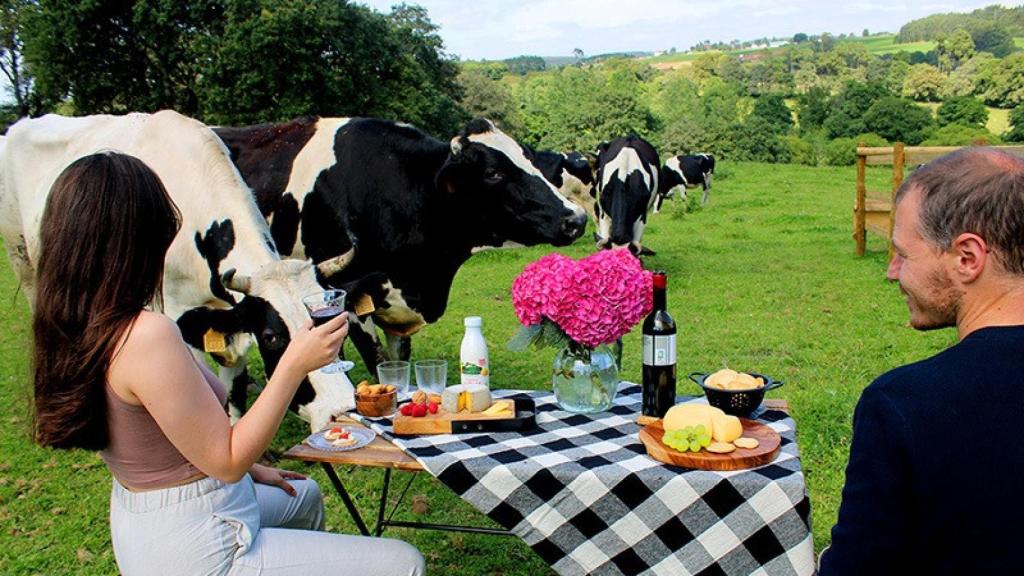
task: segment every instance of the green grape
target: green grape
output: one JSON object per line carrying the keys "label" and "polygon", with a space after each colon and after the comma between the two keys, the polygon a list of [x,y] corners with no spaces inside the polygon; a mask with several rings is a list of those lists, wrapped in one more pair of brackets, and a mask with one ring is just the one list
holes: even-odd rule
{"label": "green grape", "polygon": [[695,440],[692,440],[689,445],[689,447],[690,451],[694,452],[698,452],[702,449],[701,443]]}
{"label": "green grape", "polygon": [[704,426],[705,425],[700,424],[695,426],[694,431],[697,435],[700,435],[705,434],[706,430]]}
{"label": "green grape", "polygon": [[700,435],[698,439],[699,442],[702,447],[706,447],[710,444],[711,440],[711,437],[705,433],[705,434]]}

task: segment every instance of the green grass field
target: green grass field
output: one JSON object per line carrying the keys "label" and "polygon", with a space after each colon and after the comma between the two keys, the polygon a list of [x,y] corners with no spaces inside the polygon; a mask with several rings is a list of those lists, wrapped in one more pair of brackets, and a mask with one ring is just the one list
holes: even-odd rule
{"label": "green grass field", "polygon": [[[840,42],[857,42],[865,45],[871,53],[879,56],[903,51],[908,52],[927,52],[935,48],[936,43],[927,41],[897,44],[895,40],[896,36],[891,34],[866,37],[853,37],[845,38]],[[684,62],[695,60],[700,54],[717,52],[716,50],[706,52],[691,52],[671,54],[662,54],[657,56],[644,59],[651,63],[661,63]],[[764,47],[748,48],[748,49],[725,51],[730,55],[747,54],[762,51]],[[1014,40],[1020,46],[1024,46],[1024,38],[1019,38]],[[781,48],[775,48],[771,51],[777,51]]]}
{"label": "green grass field", "polygon": [[[871,236],[866,257],[855,257],[851,231],[855,169],[725,163],[706,208],[684,215],[678,201],[650,219],[644,241],[657,252],[645,265],[669,271],[669,307],[679,326],[678,374],[714,370],[723,366],[765,373],[787,382],[771,396],[788,399],[797,424],[803,466],[812,503],[815,548],[828,544],[844,480],[853,409],[863,387],[885,370],[935,353],[955,341],[951,330],[919,334],[908,327],[906,308],[897,287],[885,280],[886,255],[883,240]],[[0,574],[110,574],[116,571],[109,540],[108,511],[110,476],[95,453],[43,450],[29,442],[28,377],[29,313],[6,259],[0,258],[0,507]],[[525,265],[551,250],[550,246],[478,253],[461,270],[453,286],[447,315],[415,337],[413,357],[457,357],[464,315],[480,314],[492,353],[493,387],[548,389],[553,351],[510,353],[504,346],[517,327],[508,292],[512,281]],[[397,530],[386,533],[413,542],[427,557],[429,571],[435,574],[536,576],[553,572],[519,539]],[[430,511],[418,521],[488,523],[487,519],[430,477],[418,477],[409,494],[426,494]],[[363,515],[370,516],[383,478],[375,471],[342,470]],[[640,380],[639,329],[625,337],[623,379]],[[272,445],[276,452],[284,451],[309,432],[302,423],[290,415]],[[329,530],[356,533],[338,497],[327,496]],[[869,169],[869,189],[884,189],[892,174],[886,169]],[[576,258],[592,252],[592,244],[583,240],[561,251]],[[319,470],[288,462],[288,467],[311,473],[327,491],[330,483]],[[680,377],[679,393],[696,394],[700,389]],[[400,506],[398,517],[413,518],[409,504]],[[357,366],[353,379],[366,377],[366,369]],[[408,476],[397,472],[397,483]]]}

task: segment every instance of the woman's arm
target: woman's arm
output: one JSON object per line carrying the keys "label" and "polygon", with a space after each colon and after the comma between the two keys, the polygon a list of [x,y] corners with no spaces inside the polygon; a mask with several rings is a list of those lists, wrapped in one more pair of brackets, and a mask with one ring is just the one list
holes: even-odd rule
{"label": "woman's arm", "polygon": [[277,430],[300,382],[307,373],[327,364],[335,358],[347,331],[347,315],[343,314],[319,327],[311,329],[311,321],[292,336],[292,341],[264,389],[252,406],[233,427],[184,342],[175,323],[163,315],[143,312],[109,370],[110,385],[128,401],[136,400],[147,409],[164,433],[184,457],[209,476],[229,483],[239,480],[266,449]]}

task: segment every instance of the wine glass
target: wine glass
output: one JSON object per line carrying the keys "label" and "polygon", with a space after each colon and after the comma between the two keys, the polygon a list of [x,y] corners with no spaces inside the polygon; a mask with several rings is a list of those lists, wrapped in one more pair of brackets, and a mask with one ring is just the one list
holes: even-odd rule
{"label": "wine glass", "polygon": [[[308,311],[315,326],[320,326],[344,312],[347,293],[343,290],[332,289],[308,295],[301,300]],[[346,372],[356,366],[350,361],[337,359],[319,370],[326,374],[334,374]]]}

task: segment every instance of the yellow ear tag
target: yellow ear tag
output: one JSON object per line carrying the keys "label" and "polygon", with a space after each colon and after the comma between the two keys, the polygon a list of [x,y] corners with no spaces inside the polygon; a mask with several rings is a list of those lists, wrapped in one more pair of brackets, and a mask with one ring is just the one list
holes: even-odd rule
{"label": "yellow ear tag", "polygon": [[203,337],[204,351],[210,353],[222,353],[227,350],[225,338],[224,334],[211,328],[206,331]]}
{"label": "yellow ear tag", "polygon": [[364,293],[358,299],[355,304],[355,311],[358,316],[365,316],[375,311],[375,306],[372,299],[369,295]]}

